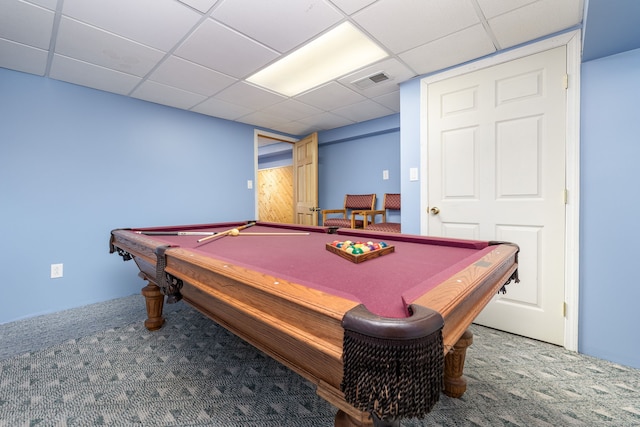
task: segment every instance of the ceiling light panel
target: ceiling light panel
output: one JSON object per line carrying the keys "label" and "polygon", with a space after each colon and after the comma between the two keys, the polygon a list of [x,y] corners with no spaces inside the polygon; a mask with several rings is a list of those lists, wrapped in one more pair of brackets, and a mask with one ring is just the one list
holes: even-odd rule
{"label": "ceiling light panel", "polygon": [[349,22],[345,22],[327,33],[250,77],[247,81],[257,85],[287,96],[294,96],[380,60],[388,56],[387,52],[370,39]]}

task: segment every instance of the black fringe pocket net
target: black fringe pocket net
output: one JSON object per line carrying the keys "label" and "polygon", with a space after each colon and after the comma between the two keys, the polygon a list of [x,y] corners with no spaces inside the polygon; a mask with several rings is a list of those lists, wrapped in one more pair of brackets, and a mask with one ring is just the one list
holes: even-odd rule
{"label": "black fringe pocket net", "polygon": [[366,332],[362,333],[345,327],[343,354],[344,369],[342,387],[346,401],[359,410],[375,414],[379,419],[392,420],[407,418],[424,418],[438,401],[443,388],[444,356],[442,329],[442,318],[436,312],[431,312],[430,317],[435,313],[439,319],[430,320],[427,329],[421,328],[422,336],[416,336],[415,328],[405,336],[401,331],[399,338],[372,336]]}

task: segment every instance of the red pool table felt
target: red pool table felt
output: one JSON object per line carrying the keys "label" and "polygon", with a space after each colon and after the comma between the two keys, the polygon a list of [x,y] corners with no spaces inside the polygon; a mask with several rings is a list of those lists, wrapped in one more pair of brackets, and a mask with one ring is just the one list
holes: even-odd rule
{"label": "red pool table felt", "polygon": [[[357,230],[340,229],[338,234],[328,234],[328,229],[321,227],[306,227],[264,223],[241,230],[239,236],[222,236],[198,243],[204,236],[153,235],[148,237],[163,244],[179,247],[272,276],[277,279],[300,284],[364,304],[369,311],[380,316],[400,318],[409,316],[408,306],[415,298],[433,288],[457,271],[481,258],[492,249],[487,242],[403,235],[387,235]],[[396,247],[394,252],[356,264],[326,250],[325,245],[335,240],[385,242]],[[241,225],[241,223],[224,223],[226,224],[177,226],[133,229],[133,232],[183,231],[222,232]],[[308,232],[308,235],[251,235],[242,233],[295,233]]]}

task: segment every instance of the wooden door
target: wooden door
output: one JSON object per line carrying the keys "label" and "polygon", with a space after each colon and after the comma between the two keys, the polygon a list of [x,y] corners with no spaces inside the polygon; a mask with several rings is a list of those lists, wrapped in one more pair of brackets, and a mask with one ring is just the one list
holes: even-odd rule
{"label": "wooden door", "polygon": [[294,188],[294,220],[296,224],[314,225],[318,225],[318,145],[317,132],[306,137],[295,143],[293,150]]}
{"label": "wooden door", "polygon": [[428,125],[428,166],[429,234],[453,237],[512,241],[520,246],[520,283],[510,285],[506,295],[497,295],[477,319],[477,323],[525,336],[562,345],[564,340],[564,296],[566,93],[564,80],[566,75],[566,48],[565,46],[430,84],[427,97]]}

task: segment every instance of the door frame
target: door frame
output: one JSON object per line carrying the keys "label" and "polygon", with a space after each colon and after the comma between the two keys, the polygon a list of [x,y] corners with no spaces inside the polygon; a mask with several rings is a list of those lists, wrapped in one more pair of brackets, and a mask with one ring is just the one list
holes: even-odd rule
{"label": "door frame", "polygon": [[258,162],[259,153],[258,152],[260,135],[272,139],[295,144],[299,139],[268,131],[258,129],[254,129],[254,182],[253,186],[254,196],[254,218],[259,219],[259,192],[257,186],[257,180],[259,167]]}
{"label": "door frame", "polygon": [[[580,164],[580,75],[581,49],[581,30],[574,30],[535,43],[501,53],[433,75],[425,77],[420,83],[420,168],[423,177],[428,177],[427,148],[428,141],[427,104],[428,86],[433,83],[562,46],[566,46],[567,52],[566,135],[566,177],[565,244],[565,316],[564,347],[572,351],[578,351],[579,299],[579,276]],[[422,179],[420,183],[420,220],[421,234],[428,234],[428,179]]]}

